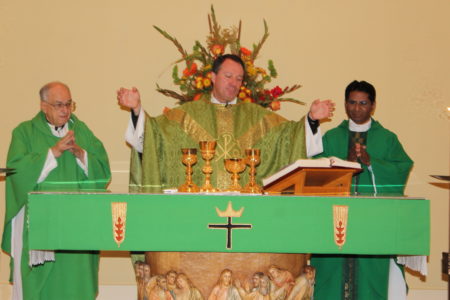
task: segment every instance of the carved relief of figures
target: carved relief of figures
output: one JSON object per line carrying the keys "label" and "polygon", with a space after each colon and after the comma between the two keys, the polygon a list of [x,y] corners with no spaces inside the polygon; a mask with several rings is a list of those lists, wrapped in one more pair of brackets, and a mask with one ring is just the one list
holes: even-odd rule
{"label": "carved relief of figures", "polygon": [[242,300],[237,289],[233,284],[232,271],[228,269],[226,269],[221,272],[217,285],[213,289],[208,299],[209,300]]}
{"label": "carved relief of figures", "polygon": [[295,284],[287,300],[309,300],[313,299],[314,288],[315,280],[315,268],[311,266],[306,266],[302,275],[301,275],[296,279]]}
{"label": "carved relief of figures", "polygon": [[[292,273],[275,265],[271,265],[267,270],[267,275],[262,272],[253,273],[252,277],[242,284],[240,280],[233,278],[233,272],[229,269],[225,269],[221,272],[217,283],[213,288],[207,300],[311,300],[313,297],[315,273],[315,268],[311,266],[306,266],[300,276],[295,281]],[[136,278],[138,290],[138,300],[204,300],[202,293],[194,285],[185,273],[179,273],[174,270],[169,271],[164,275],[159,275],[151,276],[150,265],[140,261],[135,263]]]}
{"label": "carved relief of figures", "polygon": [[168,292],[167,285],[167,281],[165,276],[161,275],[157,275],[156,278],[156,285],[151,289],[148,300],[174,300],[174,299],[169,291]]}
{"label": "carved relief of figures", "polygon": [[171,270],[167,272],[165,276],[166,278],[167,285],[167,289],[171,295],[174,300],[175,298],[175,289],[177,288],[176,281],[177,276],[177,272],[173,270]]}
{"label": "carved relief of figures", "polygon": [[189,279],[184,273],[181,273],[177,275],[176,280],[176,284],[177,288],[175,290],[175,299],[178,300],[203,300],[203,297],[198,289],[194,287],[192,283]]}
{"label": "carved relief of figures", "polygon": [[241,285],[240,281],[236,279],[236,286],[242,299],[245,300],[270,300],[270,281],[269,277],[264,275],[265,274],[261,272],[257,272],[252,275],[252,280],[253,288],[247,285],[244,289]]}
{"label": "carved relief of figures", "polygon": [[271,296],[272,300],[284,300],[288,296],[292,289],[294,285],[294,278],[292,274],[288,271],[280,268],[274,265],[273,265],[268,268],[269,277],[271,281]]}
{"label": "carved relief of figures", "polygon": [[137,288],[138,300],[143,300],[144,292],[144,286],[143,282],[144,278],[144,263],[141,261],[136,261],[134,265],[135,276],[136,278]]}

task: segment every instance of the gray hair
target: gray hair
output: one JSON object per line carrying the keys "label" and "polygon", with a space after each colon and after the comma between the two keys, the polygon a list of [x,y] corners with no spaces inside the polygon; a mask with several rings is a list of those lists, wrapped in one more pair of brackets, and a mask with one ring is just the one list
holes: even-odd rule
{"label": "gray hair", "polygon": [[59,85],[62,86],[63,86],[69,91],[70,91],[69,87],[65,84],[61,82],[57,81],[53,81],[44,85],[39,91],[40,100],[43,101],[47,101],[48,99],[48,91],[52,88]]}

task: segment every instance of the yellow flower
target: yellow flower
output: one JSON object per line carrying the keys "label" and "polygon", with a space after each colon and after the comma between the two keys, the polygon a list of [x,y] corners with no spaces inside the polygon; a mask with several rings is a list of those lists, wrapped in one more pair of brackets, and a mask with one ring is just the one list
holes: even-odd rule
{"label": "yellow flower", "polygon": [[195,83],[195,87],[198,89],[203,89],[203,81],[198,81]]}
{"label": "yellow flower", "polygon": [[255,70],[257,69],[252,66],[249,66],[247,69],[247,74],[251,77],[255,76],[257,71]]}
{"label": "yellow flower", "polygon": [[240,92],[238,96],[240,98],[238,99],[243,99],[247,96],[245,92]]}
{"label": "yellow flower", "polygon": [[204,78],[203,80],[203,84],[206,89],[208,87],[211,86],[211,80],[208,78]]}

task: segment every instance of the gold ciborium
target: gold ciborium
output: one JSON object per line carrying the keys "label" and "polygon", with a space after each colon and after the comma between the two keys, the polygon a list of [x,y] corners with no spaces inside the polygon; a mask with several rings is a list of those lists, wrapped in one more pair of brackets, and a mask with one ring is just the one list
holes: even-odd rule
{"label": "gold ciborium", "polygon": [[183,148],[181,149],[182,153],[182,163],[187,166],[186,167],[186,179],[185,183],[178,188],[179,193],[180,192],[185,192],[192,193],[199,192],[199,188],[192,180],[192,165],[194,165],[197,161],[197,149],[193,148]]}
{"label": "gold ciborium", "polygon": [[249,174],[249,181],[242,191],[244,193],[248,193],[259,194],[263,193],[261,188],[256,182],[256,166],[258,166],[260,162],[260,149],[245,149],[245,156],[246,154],[245,163],[250,167]]}
{"label": "gold ciborium", "polygon": [[240,158],[230,158],[224,160],[225,167],[228,172],[232,173],[231,180],[233,181],[228,189],[228,191],[235,191],[240,192],[242,188],[239,183],[239,177],[240,179],[239,173],[243,172],[245,170],[246,166],[244,160]]}
{"label": "gold ciborium", "polygon": [[215,156],[216,141],[200,141],[199,144],[200,149],[202,157],[205,161],[205,163],[202,169],[202,171],[205,175],[205,180],[204,184],[199,191],[204,192],[214,192],[218,191],[217,189],[213,187],[210,180],[211,176],[211,174],[213,171],[210,161]]}

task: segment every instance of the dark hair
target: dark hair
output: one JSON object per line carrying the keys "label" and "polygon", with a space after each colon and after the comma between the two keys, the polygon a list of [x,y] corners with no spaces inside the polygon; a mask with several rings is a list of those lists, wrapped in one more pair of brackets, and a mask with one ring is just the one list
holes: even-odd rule
{"label": "dark hair", "polygon": [[350,93],[354,91],[358,91],[363,92],[368,94],[368,97],[372,104],[375,102],[376,98],[376,91],[373,85],[365,81],[359,81],[355,80],[349,84],[346,88],[345,93],[345,101],[349,100],[348,98]]}
{"label": "dark hair", "polygon": [[240,57],[234,54],[226,54],[216,58],[213,63],[212,71],[216,74],[217,74],[220,68],[224,61],[228,59],[232,60],[237,63],[239,63],[242,67],[245,75],[246,72],[244,63]]}

